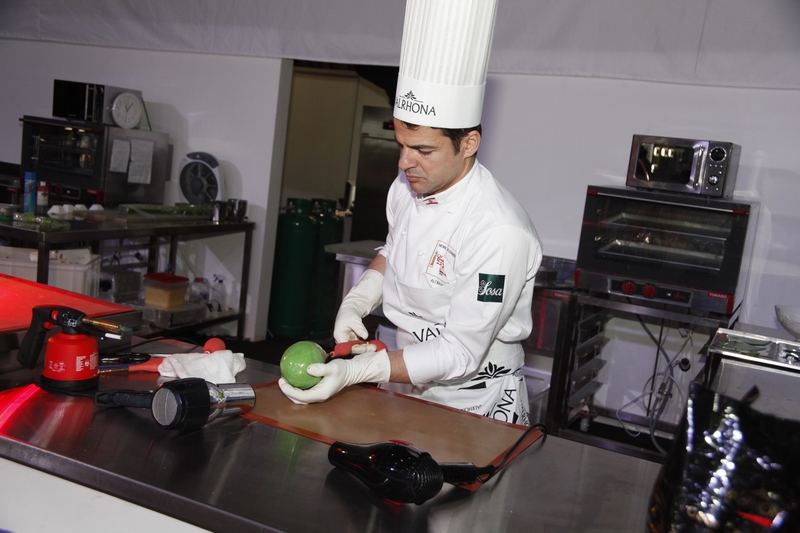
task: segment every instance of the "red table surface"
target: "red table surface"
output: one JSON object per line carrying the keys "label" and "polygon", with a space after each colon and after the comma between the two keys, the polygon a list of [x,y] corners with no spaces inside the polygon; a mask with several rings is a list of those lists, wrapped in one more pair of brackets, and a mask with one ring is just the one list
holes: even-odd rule
{"label": "red table surface", "polygon": [[26,329],[30,326],[33,307],[42,305],[65,306],[78,310],[92,317],[104,316],[132,311],[132,308],[97,299],[54,287],[3,274],[0,274],[0,333],[18,331]]}

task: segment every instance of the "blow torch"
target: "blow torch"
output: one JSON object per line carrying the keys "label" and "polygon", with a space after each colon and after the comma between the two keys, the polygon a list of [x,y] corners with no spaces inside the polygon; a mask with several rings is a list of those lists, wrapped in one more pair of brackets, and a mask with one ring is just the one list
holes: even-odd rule
{"label": "blow torch", "polygon": [[48,388],[65,391],[77,391],[97,387],[99,382],[98,359],[98,342],[96,337],[120,339],[123,332],[131,330],[117,322],[88,317],[85,313],[69,307],[53,306],[35,306],[32,311],[32,319],[31,324],[19,348],[18,360],[25,368],[34,369],[48,332],[57,326],[62,329],[48,340],[41,380],[42,385]]}

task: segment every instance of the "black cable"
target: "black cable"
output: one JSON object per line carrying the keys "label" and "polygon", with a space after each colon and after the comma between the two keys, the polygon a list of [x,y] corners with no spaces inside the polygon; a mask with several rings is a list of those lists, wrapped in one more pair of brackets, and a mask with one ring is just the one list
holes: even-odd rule
{"label": "black cable", "polygon": [[[543,424],[537,423],[528,428],[512,446],[507,451],[501,460],[497,465],[488,465],[480,470],[484,472],[479,475],[476,479],[477,482],[484,483],[488,481],[502,469],[511,455],[516,449],[534,429],[540,430],[543,434],[540,446],[543,446],[546,440],[548,433],[547,427]],[[481,477],[485,474],[485,478]]]}
{"label": "black cable", "polygon": [[[648,414],[648,426],[650,433],[651,441],[660,454],[666,455],[667,451],[663,449],[657,441],[655,434],[656,426],[662,415],[671,397],[674,383],[674,367],[660,340],[656,339],[640,315],[636,315],[642,327],[657,347],[657,354],[663,355],[666,361],[669,374],[667,381],[667,391],[661,391],[661,385],[656,390],[654,381],[654,386],[653,390],[659,393]],[[663,333],[663,324],[660,329]]]}
{"label": "black cable", "polygon": [[165,337],[161,336],[148,339],[138,343],[120,347],[115,350],[107,353],[112,354],[125,351],[129,351],[133,348],[162,340],[176,340],[189,343],[192,346],[184,352],[174,352],[177,353],[191,353],[191,350],[201,346],[191,339],[180,337]]}
{"label": "black cable", "polygon": [[[664,349],[661,341],[654,336],[640,315],[636,314],[637,319],[643,329],[657,347],[657,357],[659,353],[665,358],[670,376],[668,380],[668,389],[663,392],[655,388],[655,379],[653,379],[653,391],[658,391],[658,395],[653,403],[648,406],[647,418],[651,441],[656,449],[662,454],[666,456],[666,452],[656,440],[655,431],[655,427],[665,408],[672,393],[672,388],[674,381],[674,371],[669,357]],[[663,323],[662,323],[659,336],[663,336]],[[662,402],[658,401],[662,398],[667,398]],[[649,397],[652,401],[652,390]],[[656,359],[656,375],[658,365]]]}

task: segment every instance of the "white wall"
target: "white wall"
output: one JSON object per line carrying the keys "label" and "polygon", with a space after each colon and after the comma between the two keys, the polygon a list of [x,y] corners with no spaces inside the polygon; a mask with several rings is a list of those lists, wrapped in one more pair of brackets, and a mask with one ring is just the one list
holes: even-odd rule
{"label": "white wall", "polygon": [[[800,91],[726,88],[562,76],[489,75],[484,113],[484,141],[478,158],[522,201],[540,232],[547,255],[575,259],[586,185],[623,185],[632,134],[648,133],[738,142],[743,147],[736,190],[740,196],[762,202],[751,279],[741,320],[754,324],[779,328],[772,306],[779,303],[800,304],[800,251],[795,233],[800,221],[795,206],[800,200],[800,151],[795,146],[800,115]],[[246,336],[264,337],[271,268],[274,219],[266,215],[277,211],[283,138],[275,135],[286,109],[283,78],[287,70],[279,60],[163,52],[150,52],[0,39],[0,160],[18,162],[20,135],[19,117],[25,113],[49,116],[52,78],[59,77],[142,89],[156,129],[168,130],[179,154],[192,150],[210,151],[223,161],[223,169],[234,177],[230,195],[239,194],[251,203],[250,218],[257,223]]]}
{"label": "white wall", "polygon": [[800,117],[800,91],[726,88],[590,78],[546,76],[489,75],[483,116],[484,138],[478,157],[508,189],[515,193],[529,213],[543,241],[544,254],[576,259],[586,185],[624,186],[632,135],[637,133],[731,141],[743,146],[735,198],[761,202],[750,281],[741,318],[743,322],[782,329],[775,318],[773,306],[780,303],[800,305],[800,239],[797,232],[800,227],[800,151],[797,146]]}
{"label": "white wall", "polygon": [[[265,336],[283,152],[291,74],[291,61],[203,54],[160,52],[0,39],[0,141],[0,161],[20,163],[21,124],[18,119],[24,115],[51,117],[53,78],[98,83],[141,90],[155,131],[168,132],[174,148],[173,179],[167,186],[166,204],[182,201],[177,181],[178,165],[185,154],[194,151],[209,152],[219,159],[228,197],[248,199],[248,218],[255,223],[245,337],[259,339]],[[216,265],[222,272],[205,272],[206,277],[216,273],[224,274],[227,281],[237,277],[241,268],[241,239],[237,239],[238,247],[230,247],[233,237],[211,247],[204,263]]]}

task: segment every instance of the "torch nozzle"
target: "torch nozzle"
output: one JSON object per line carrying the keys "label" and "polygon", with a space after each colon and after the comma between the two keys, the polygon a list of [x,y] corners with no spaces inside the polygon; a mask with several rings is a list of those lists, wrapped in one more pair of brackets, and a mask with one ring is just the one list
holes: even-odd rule
{"label": "torch nozzle", "polygon": [[109,320],[97,319],[86,316],[81,319],[82,323],[100,328],[113,333],[121,333],[132,332],[132,328],[123,325],[123,324]]}

